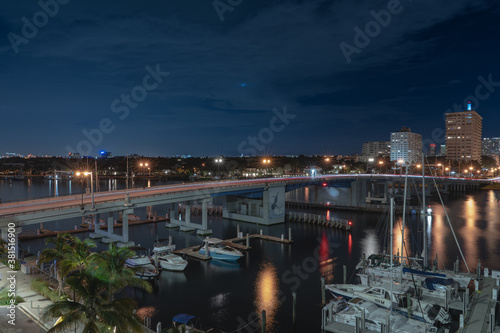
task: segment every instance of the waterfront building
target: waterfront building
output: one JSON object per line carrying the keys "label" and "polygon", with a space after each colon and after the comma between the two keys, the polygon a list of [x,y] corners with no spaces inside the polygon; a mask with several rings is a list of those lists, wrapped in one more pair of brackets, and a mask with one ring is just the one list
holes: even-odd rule
{"label": "waterfront building", "polygon": [[482,154],[483,156],[487,156],[494,157],[500,155],[500,138],[496,137],[498,138],[483,138],[482,145]]}
{"label": "waterfront building", "polygon": [[466,110],[462,112],[445,113],[446,131],[446,155],[448,159],[459,160],[480,160],[481,156],[482,142],[482,117],[475,111],[471,107],[471,102],[469,102]]}
{"label": "waterfront building", "polygon": [[427,152],[427,156],[436,156],[436,144],[432,144],[434,143],[430,144]]}
{"label": "waterfront building", "polygon": [[390,150],[390,160],[393,161],[403,160],[403,161],[411,163],[420,163],[422,154],[422,139],[421,134],[413,133],[409,127],[403,126],[400,131],[391,133]]}
{"label": "waterfront building", "polygon": [[372,161],[379,157],[384,157],[390,155],[390,141],[371,141],[363,143],[362,150],[362,156],[360,156],[359,160],[365,162]]}

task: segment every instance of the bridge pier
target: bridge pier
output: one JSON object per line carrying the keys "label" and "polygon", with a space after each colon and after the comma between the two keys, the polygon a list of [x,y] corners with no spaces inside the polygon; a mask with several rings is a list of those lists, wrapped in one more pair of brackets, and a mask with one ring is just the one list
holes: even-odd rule
{"label": "bridge pier", "polygon": [[278,184],[267,184],[264,188],[262,194],[262,199],[259,198],[260,193],[250,196],[225,196],[223,204],[223,217],[228,219],[237,220],[253,223],[267,225],[279,224],[285,222],[285,186]]}
{"label": "bridge pier", "polygon": [[128,214],[133,214],[133,209],[126,209],[121,211],[122,219],[122,230],[121,235],[114,233],[114,216],[113,212],[108,212],[107,223],[107,230],[105,231],[100,228],[100,223],[96,222],[100,220],[96,214],[94,226],[94,233],[90,233],[90,238],[102,238],[102,243],[111,243],[118,242],[119,247],[129,246],[133,246],[135,244],[129,240],[129,233]]}
{"label": "bridge pier", "polygon": [[[184,218],[182,215],[182,209],[178,214],[178,207],[176,210],[177,203],[173,203],[173,209],[171,209],[170,219],[170,223],[167,223],[166,227],[170,228],[179,227],[181,231],[187,232],[197,230],[197,234],[202,235],[208,235],[213,233],[211,229],[208,229],[208,203],[212,201],[212,198],[201,199],[202,207],[202,219],[201,224],[191,223],[191,203],[189,200],[184,206]],[[174,218],[176,215],[178,219]]]}

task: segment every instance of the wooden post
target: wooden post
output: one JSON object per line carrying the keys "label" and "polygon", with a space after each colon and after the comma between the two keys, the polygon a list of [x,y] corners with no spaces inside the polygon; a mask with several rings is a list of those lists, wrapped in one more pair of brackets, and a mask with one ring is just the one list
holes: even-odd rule
{"label": "wooden post", "polygon": [[266,311],[264,310],[263,309],[261,314],[262,316],[261,323],[262,321],[262,331],[260,332],[265,333],[266,333]]}
{"label": "wooden post", "polygon": [[290,226],[289,229],[289,240],[292,241],[292,230]]}
{"label": "wooden post", "polygon": [[321,280],[321,285],[322,301],[322,302],[323,307],[326,303],[325,286],[325,279],[322,275]]}
{"label": "wooden post", "polygon": [[246,233],[246,246],[249,247],[249,233]]}
{"label": "wooden post", "polygon": [[238,223],[237,228],[237,238],[240,238],[240,227]]}
{"label": "wooden post", "polygon": [[293,324],[295,327],[296,321],[296,292],[292,292],[293,304]]}
{"label": "wooden post", "polygon": [[343,265],[343,283],[346,284],[347,270],[347,265]]}

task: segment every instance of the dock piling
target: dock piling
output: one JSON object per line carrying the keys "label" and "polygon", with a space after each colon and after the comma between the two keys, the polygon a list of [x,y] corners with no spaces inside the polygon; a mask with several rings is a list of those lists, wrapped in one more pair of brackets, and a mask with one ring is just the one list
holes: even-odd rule
{"label": "dock piling", "polygon": [[346,284],[347,270],[347,265],[343,265],[343,283]]}
{"label": "dock piling", "polygon": [[296,321],[296,292],[292,292],[293,306],[293,312],[292,310],[293,318],[293,324],[295,327]]}
{"label": "dock piling", "polygon": [[292,238],[292,230],[290,226],[289,228],[289,239],[291,242]]}
{"label": "dock piling", "polygon": [[240,226],[241,225],[237,224],[237,238],[241,238],[240,235]]}
{"label": "dock piling", "polygon": [[249,233],[246,233],[246,246],[249,247],[250,247],[249,238]]}
{"label": "dock piling", "polygon": [[325,279],[323,275],[321,278],[321,285],[322,301],[322,306],[325,306],[326,302],[325,291]]}
{"label": "dock piling", "polygon": [[263,309],[261,314],[262,318],[261,320],[262,324],[262,328],[261,332],[264,333],[266,332],[266,311],[264,310]]}
{"label": "dock piling", "polygon": [[161,322],[158,322],[156,329],[156,333],[161,333],[162,329],[161,326]]}

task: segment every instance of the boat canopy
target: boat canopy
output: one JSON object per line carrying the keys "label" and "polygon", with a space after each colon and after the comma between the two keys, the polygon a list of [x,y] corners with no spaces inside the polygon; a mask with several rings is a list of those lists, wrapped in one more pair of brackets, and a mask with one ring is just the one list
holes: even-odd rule
{"label": "boat canopy", "polygon": [[209,244],[219,244],[223,242],[221,239],[215,238],[210,238],[206,237],[204,241]]}
{"label": "boat canopy", "polygon": [[192,315],[186,314],[178,314],[173,317],[173,322],[176,322],[187,325],[192,319],[196,318],[197,317]]}
{"label": "boat canopy", "polygon": [[445,286],[452,285],[454,284],[454,280],[450,278],[446,279],[440,278],[426,278],[425,281],[425,286],[430,290],[435,290],[441,287],[442,288],[441,286]]}

